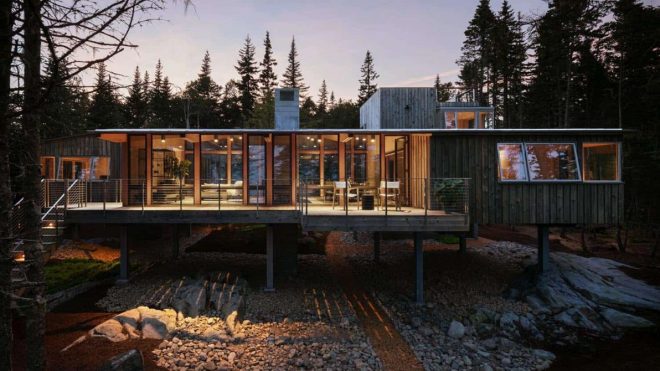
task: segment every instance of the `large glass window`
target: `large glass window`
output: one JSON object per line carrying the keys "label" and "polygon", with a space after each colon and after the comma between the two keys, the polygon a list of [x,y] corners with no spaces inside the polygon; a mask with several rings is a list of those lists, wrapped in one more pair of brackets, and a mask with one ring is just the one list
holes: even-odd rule
{"label": "large glass window", "polygon": [[620,181],[620,166],[619,143],[583,143],[583,177],[585,181]]}
{"label": "large glass window", "polygon": [[456,116],[455,112],[449,111],[451,112],[446,112],[444,113],[445,119],[445,128],[450,129],[454,129],[457,127],[456,124]]}
{"label": "large glass window", "polygon": [[266,202],[266,191],[265,187],[266,183],[266,147],[265,138],[260,135],[249,135],[248,152],[249,159],[248,163],[249,201],[253,204]]}
{"label": "large glass window", "polygon": [[475,112],[457,112],[457,128],[460,129],[470,129],[475,127]]}
{"label": "large glass window", "polygon": [[525,146],[529,177],[531,181],[580,181],[580,176],[579,167],[576,155],[575,144],[571,143],[526,143]]}
{"label": "large glass window", "polygon": [[339,181],[339,156],[338,152],[339,148],[338,137],[337,135],[322,135],[323,153],[323,174],[324,184],[332,184],[333,181]]}
{"label": "large glass window", "polygon": [[502,181],[528,181],[527,172],[522,145],[521,143],[501,143],[497,146],[499,162],[499,179]]}
{"label": "large glass window", "polygon": [[152,199],[153,203],[170,203],[182,201],[186,203],[193,203],[194,171],[194,143],[192,139],[185,136],[173,135],[154,135],[152,138]]}
{"label": "large glass window", "polygon": [[290,135],[275,135],[273,138],[273,191],[272,203],[278,205],[291,203],[291,150]]}
{"label": "large glass window", "polygon": [[487,129],[494,128],[493,112],[479,112],[479,129],[489,128]]}
{"label": "large glass window", "polygon": [[201,172],[200,177],[202,184],[213,184],[215,185],[228,183],[228,138],[224,136],[212,135],[202,135],[201,150]]}
{"label": "large glass window", "polygon": [[300,154],[298,158],[299,178],[307,184],[312,184],[312,185],[320,183],[320,163],[318,154]]}
{"label": "large glass window", "polygon": [[127,188],[128,186],[128,202],[133,205],[142,204],[146,201],[145,199],[146,191],[145,187],[146,171],[146,136],[142,135],[129,135],[129,178]]}

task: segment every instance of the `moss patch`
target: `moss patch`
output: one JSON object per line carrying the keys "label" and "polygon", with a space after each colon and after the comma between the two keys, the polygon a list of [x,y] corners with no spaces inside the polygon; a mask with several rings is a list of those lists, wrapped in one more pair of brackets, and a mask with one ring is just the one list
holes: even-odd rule
{"label": "moss patch", "polygon": [[68,260],[51,261],[44,267],[48,294],[57,292],[77,285],[86,282],[108,278],[118,274],[119,270],[119,261],[105,262],[96,260],[78,259],[66,259]]}

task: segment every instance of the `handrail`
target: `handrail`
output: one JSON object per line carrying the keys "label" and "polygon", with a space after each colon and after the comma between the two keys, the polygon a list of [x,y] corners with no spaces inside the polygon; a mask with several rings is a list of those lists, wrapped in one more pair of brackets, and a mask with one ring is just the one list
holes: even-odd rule
{"label": "handrail", "polygon": [[67,196],[69,191],[79,182],[79,179],[75,179],[73,183],[67,187],[65,191],[56,201],[41,217],[41,221],[44,221],[47,216],[51,213],[53,209],[57,207],[62,200]]}

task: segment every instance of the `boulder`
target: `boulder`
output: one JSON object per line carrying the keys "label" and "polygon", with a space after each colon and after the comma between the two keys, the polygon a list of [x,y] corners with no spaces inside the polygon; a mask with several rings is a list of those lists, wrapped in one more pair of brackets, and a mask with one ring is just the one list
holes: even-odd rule
{"label": "boulder", "polygon": [[112,342],[119,342],[124,341],[128,339],[128,335],[124,333],[124,329],[121,323],[113,318],[98,325],[91,330],[90,330],[89,334],[94,337],[103,337],[107,339]]}
{"label": "boulder", "polygon": [[167,337],[171,331],[175,330],[176,322],[176,312],[170,308],[162,311],[145,307],[138,307],[141,317],[142,338],[149,339],[163,339]]}
{"label": "boulder", "polygon": [[206,308],[207,295],[206,294],[206,286],[207,282],[193,281],[193,282],[180,288],[175,296],[172,300],[172,306],[177,312],[181,312],[188,317],[195,317],[199,316],[200,312]]}
{"label": "boulder", "polygon": [[609,308],[607,308],[600,311],[600,314],[612,325],[617,327],[626,328],[638,328],[653,327],[655,324],[641,317],[621,312],[617,310]]}
{"label": "boulder", "polygon": [[144,370],[144,363],[143,356],[140,350],[136,349],[132,349],[127,352],[123,353],[112,358],[105,362],[101,369],[103,371],[139,371]]}
{"label": "boulder", "polygon": [[450,325],[447,333],[448,335],[449,336],[453,338],[458,339],[463,337],[465,333],[465,329],[464,325],[460,322],[453,320]]}

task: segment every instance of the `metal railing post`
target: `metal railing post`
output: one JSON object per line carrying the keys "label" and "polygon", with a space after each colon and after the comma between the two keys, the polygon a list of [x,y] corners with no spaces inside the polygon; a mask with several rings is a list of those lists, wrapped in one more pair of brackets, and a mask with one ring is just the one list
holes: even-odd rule
{"label": "metal railing post", "polygon": [[68,184],[68,179],[66,179],[65,182],[65,188],[64,186],[65,192],[65,202],[64,209],[66,210],[68,206],[69,201]]}
{"label": "metal railing post", "polygon": [[309,213],[308,212],[309,203],[308,194],[308,183],[305,183],[305,214],[307,217]]}
{"label": "metal railing post", "polygon": [[385,206],[385,215],[387,218],[388,214],[388,198],[389,194],[388,187],[388,181],[386,178],[385,185],[385,194],[384,198]]}
{"label": "metal railing post", "polygon": [[143,180],[141,183],[141,208],[142,212],[144,212],[145,200],[145,183]]}
{"label": "metal railing post", "polygon": [[183,200],[182,189],[182,179],[179,179],[179,195],[180,207],[180,211],[182,211]]}
{"label": "metal railing post", "polygon": [[256,189],[256,207],[257,213],[258,215],[260,200],[259,185],[261,181],[261,178],[259,177],[257,182]]}
{"label": "metal railing post", "polygon": [[222,210],[221,209],[221,191],[220,184],[219,182],[217,190],[218,200],[218,211]]}
{"label": "metal railing post", "polygon": [[107,187],[107,178],[103,183],[103,210],[105,214],[106,209],[106,205]]}
{"label": "metal railing post", "polygon": [[424,204],[425,214],[425,219],[428,215],[428,212],[430,196],[429,194],[430,190],[430,187],[429,178],[426,178],[421,180],[425,181],[424,182],[423,189],[424,187],[424,201],[423,199]]}

